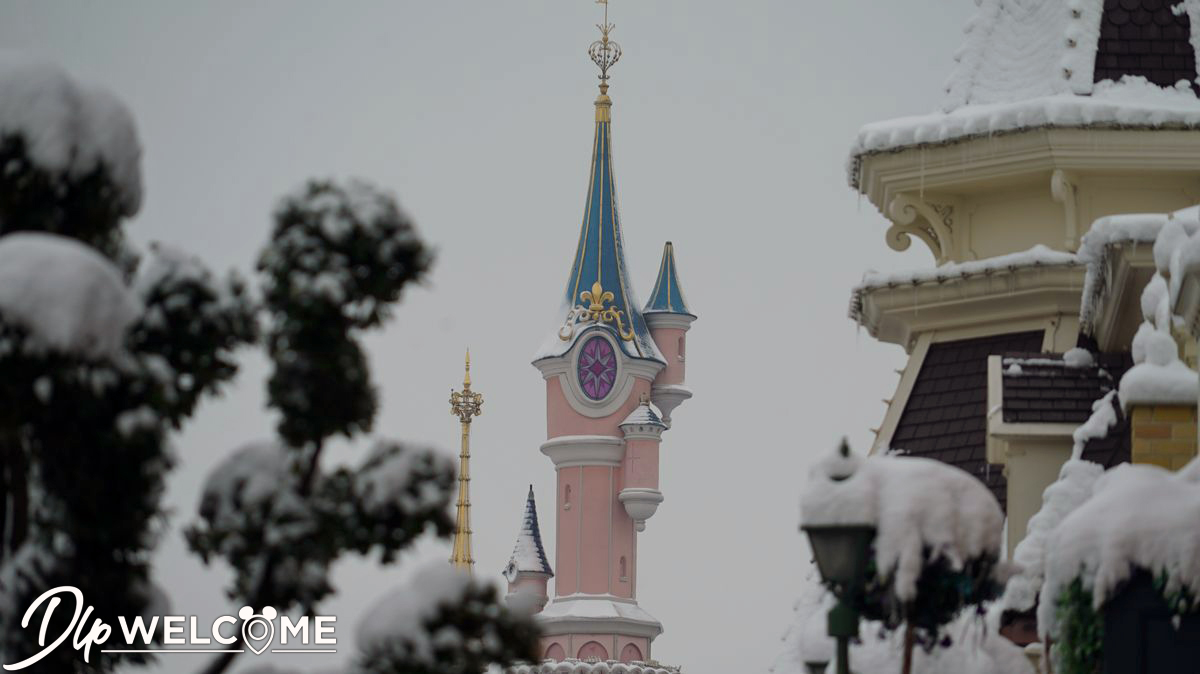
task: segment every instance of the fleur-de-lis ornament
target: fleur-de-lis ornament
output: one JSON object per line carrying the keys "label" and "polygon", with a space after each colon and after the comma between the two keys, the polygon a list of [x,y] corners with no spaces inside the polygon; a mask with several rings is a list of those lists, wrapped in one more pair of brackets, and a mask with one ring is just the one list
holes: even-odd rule
{"label": "fleur-de-lis ornament", "polygon": [[590,291],[586,290],[580,293],[580,300],[587,304],[578,304],[569,311],[565,323],[559,331],[559,338],[564,341],[569,341],[574,334],[576,324],[581,322],[604,323],[613,324],[619,336],[625,341],[631,341],[633,337],[632,325],[626,329],[624,312],[612,306],[604,306],[615,300],[615,295],[610,291],[604,290],[600,282],[595,281]]}

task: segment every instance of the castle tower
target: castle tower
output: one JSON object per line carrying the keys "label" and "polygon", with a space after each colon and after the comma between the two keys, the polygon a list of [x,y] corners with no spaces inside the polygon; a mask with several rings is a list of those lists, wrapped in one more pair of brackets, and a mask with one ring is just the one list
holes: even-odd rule
{"label": "castle tower", "polygon": [[541,537],[533,488],[530,484],[522,521],[522,526],[511,557],[504,570],[503,574],[508,583],[508,592],[505,599],[510,608],[517,612],[531,614],[541,611],[548,601],[547,586],[549,579],[554,575],[546,556]]}
{"label": "castle tower", "polygon": [[653,299],[644,313],[634,297],[626,264],[614,181],[608,70],[620,56],[620,47],[608,38],[612,27],[605,19],[601,38],[588,51],[601,70],[600,96],[595,100],[595,129],[592,162],[580,238],[563,297],[560,320],[533,362],[547,383],[547,440],[540,449],[553,461],[557,472],[555,505],[556,535],[554,596],[538,616],[543,631],[542,652],[547,659],[598,658],[602,660],[641,661],[651,658],[651,641],[663,631],[660,622],[638,605],[638,535],[664,498],[659,488],[659,445],[667,425],[650,404],[660,405],[665,415],[692,394],[683,386],[683,336],[695,316],[686,311],[669,243]]}
{"label": "castle tower", "polygon": [[461,427],[460,461],[458,481],[458,497],[456,505],[456,522],[450,563],[456,568],[473,573],[474,561],[472,550],[470,516],[470,497],[469,493],[470,475],[469,465],[470,455],[470,432],[472,419],[480,414],[483,398],[481,394],[471,390],[469,349],[465,357],[465,371],[462,392],[452,392],[450,397],[451,413],[460,419]]}
{"label": "castle tower", "polygon": [[642,311],[652,336],[668,364],[655,380],[652,387],[651,398],[663,415],[662,421],[669,427],[673,410],[692,396],[690,389],[683,385],[685,373],[686,334],[696,317],[688,308],[677,272],[673,244],[668,241],[665,245],[659,271],[649,300]]}

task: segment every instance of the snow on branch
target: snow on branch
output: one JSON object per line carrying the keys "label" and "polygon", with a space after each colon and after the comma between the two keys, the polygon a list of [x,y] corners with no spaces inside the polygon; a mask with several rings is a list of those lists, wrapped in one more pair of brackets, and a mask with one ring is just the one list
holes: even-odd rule
{"label": "snow on branch", "polygon": [[1108,471],[1095,481],[1091,496],[1052,530],[1045,545],[1045,575],[1038,612],[1039,632],[1056,638],[1059,631],[1058,599],[1076,579],[1081,579],[1084,590],[1091,593],[1094,609],[1099,610],[1136,569],[1145,570],[1162,580],[1164,597],[1181,592],[1192,598],[1191,609],[1196,609],[1195,598],[1200,597],[1200,532],[1195,525],[1200,519],[1200,461],[1194,460],[1177,474],[1153,465],[1122,464]]}
{"label": "snow on branch", "polygon": [[34,232],[19,232],[0,237],[0,319],[24,329],[29,335],[25,346],[33,351],[51,351],[87,358],[112,358],[122,349],[127,330],[142,312],[141,302],[126,288],[119,272],[110,261],[88,246],[68,237]]}
{"label": "snow on branch", "polygon": [[495,604],[498,592],[494,584],[478,584],[470,575],[443,562],[433,562],[419,570],[408,584],[385,595],[365,613],[357,629],[356,642],[361,652],[356,671],[363,673],[390,671],[418,674],[477,674],[493,663],[507,663],[517,659],[531,661],[536,658],[533,646],[536,629],[529,618],[512,614]]}
{"label": "snow on branch", "polygon": [[969,560],[999,555],[1003,514],[993,495],[981,482],[966,472],[938,461],[916,457],[873,456],[864,460],[853,454],[845,457],[836,453],[826,457],[812,469],[801,501],[802,520],[805,525],[867,524],[876,526],[875,559],[880,580],[892,579],[895,598],[905,603],[916,598],[918,579],[927,564],[943,559],[953,570],[961,570]]}
{"label": "snow on branch", "polygon": [[118,192],[117,197],[124,215],[136,214],[142,198],[140,167],[141,148],[132,116],[124,104],[107,91],[76,81],[59,66],[9,51],[0,51],[0,144],[11,138],[18,138],[23,142],[26,153],[37,168],[50,174],[78,179],[102,167],[106,169]]}

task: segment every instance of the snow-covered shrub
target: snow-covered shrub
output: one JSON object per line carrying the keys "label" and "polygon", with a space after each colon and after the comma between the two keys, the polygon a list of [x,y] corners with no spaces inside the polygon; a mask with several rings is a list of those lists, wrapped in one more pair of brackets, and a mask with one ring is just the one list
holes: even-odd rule
{"label": "snow-covered shrub", "polygon": [[[222,558],[236,573],[227,594],[238,603],[311,613],[332,590],[328,576],[331,565],[346,553],[375,554],[386,564],[426,530],[445,537],[454,529],[449,506],[454,496],[455,470],[451,460],[428,449],[408,447],[393,441],[377,441],[359,466],[321,466],[322,451],[335,434],[356,440],[371,429],[378,404],[359,333],[382,325],[406,285],[422,278],[432,257],[392,197],[363,183],[313,182],[284,199],[276,211],[272,239],[259,257],[268,352],[274,367],[268,382],[268,404],[279,413],[278,440],[248,445],[214,469],[205,486],[198,520],[187,532],[189,544],[206,562]],[[494,588],[444,582],[441,587],[453,587],[455,600],[409,627],[414,639],[436,646],[421,661],[398,640],[384,647],[370,641],[362,657],[371,672],[477,672],[489,663],[510,664],[515,657],[533,658],[534,626],[498,604]],[[213,674],[227,668],[233,656],[222,653],[207,670]],[[393,603],[408,604],[419,598],[418,589]]]}
{"label": "snow-covered shrub", "polygon": [[[166,472],[174,462],[166,436],[193,412],[196,402],[235,374],[229,353],[254,337],[253,308],[236,288],[198,272],[190,294],[143,292],[128,281],[139,269],[139,255],[126,244],[120,227],[141,203],[140,150],[132,117],[113,96],[76,82],[57,67],[0,53],[0,373],[0,601],[0,659],[12,663],[40,650],[35,633],[18,628],[19,611],[48,588],[66,584],[79,588],[94,607],[93,617],[115,625],[117,616],[143,615],[158,603],[147,560],[161,528],[161,497]],[[43,664],[47,671],[75,671],[72,650],[57,649]],[[142,656],[93,653],[92,664],[101,671]],[[60,633],[66,618],[59,611],[46,633]],[[187,325],[153,320],[155,316],[188,316]]]}
{"label": "snow-covered shrub", "polygon": [[537,635],[531,622],[497,608],[498,592],[494,585],[476,583],[468,574],[442,563],[435,563],[420,570],[407,585],[382,597],[361,620],[357,633],[357,644],[361,652],[355,672],[363,674],[479,674],[491,663],[536,660],[536,653],[531,646]]}
{"label": "snow-covered shrub", "polygon": [[[282,203],[272,241],[260,259],[265,301],[256,304],[237,277],[219,280],[188,254],[157,245],[145,260],[127,245],[120,226],[141,204],[140,147],[130,113],[112,96],[71,80],[61,69],[0,52],[0,594],[0,662],[18,662],[41,650],[35,630],[18,626],[25,607],[49,587],[76,586],[94,608],[89,618],[116,626],[118,617],[163,613],[164,598],[151,579],[150,557],[163,525],[162,498],[166,473],[175,462],[167,437],[194,412],[198,403],[236,375],[235,349],[256,340],[263,321],[275,367],[270,383],[270,404],[280,415],[280,440],[247,445],[216,468],[205,487],[199,520],[187,533],[192,548],[207,560],[222,558],[235,570],[229,593],[243,604],[310,610],[329,593],[328,568],[344,552],[376,553],[386,563],[425,530],[447,535],[455,471],[452,462],[427,450],[381,442],[360,466],[321,470],[324,443],[335,433],[353,437],[371,429],[376,399],[357,331],[380,325],[405,286],[429,267],[430,254],[392,198],[363,184],[313,183]],[[532,624],[508,614],[485,588],[463,593],[463,608],[438,614],[437,629],[479,636],[499,663],[533,649]],[[40,671],[84,671],[73,649],[59,647],[40,663]],[[92,652],[88,673],[145,661],[143,655]],[[63,634],[70,611],[57,611],[41,634]],[[224,656],[210,663],[208,672],[224,672],[233,658]]]}
{"label": "snow-covered shrub", "polygon": [[1095,482],[1091,495],[1052,531],[1046,543],[1045,575],[1038,612],[1039,632],[1056,640],[1057,672],[1088,672],[1097,661],[1102,635],[1101,608],[1140,570],[1151,574],[1170,609],[1178,615],[1200,611],[1200,533],[1195,525],[1200,519],[1200,461],[1194,460],[1177,474],[1152,465],[1123,464],[1108,471]]}
{"label": "snow-covered shrub", "polygon": [[865,619],[879,621],[889,631],[907,623],[916,641],[931,649],[941,641],[941,627],[954,619],[965,607],[980,607],[998,595],[1006,572],[999,561],[1003,515],[991,492],[978,480],[961,470],[934,460],[902,456],[874,456],[864,459],[850,453],[844,442],[841,450],[823,459],[812,469],[801,501],[802,520],[805,525],[866,524],[877,528],[866,587],[851,602]]}
{"label": "snow-covered shrub", "polygon": [[271,243],[261,254],[258,265],[263,277],[264,300],[273,321],[268,346],[275,368],[268,385],[271,404],[283,414],[279,432],[287,442],[297,447],[336,434],[349,436],[370,430],[377,403],[364,352],[351,332],[375,327],[386,318],[405,285],[421,277],[431,264],[431,255],[393,198],[356,181],[343,187],[327,182],[312,182],[295,194],[285,197],[276,213]]}

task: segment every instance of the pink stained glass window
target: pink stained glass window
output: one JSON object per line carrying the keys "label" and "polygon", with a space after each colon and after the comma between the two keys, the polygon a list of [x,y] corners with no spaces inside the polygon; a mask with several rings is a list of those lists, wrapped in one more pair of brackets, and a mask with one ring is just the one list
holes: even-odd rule
{"label": "pink stained glass window", "polygon": [[617,365],[616,354],[610,342],[602,337],[594,335],[583,344],[578,363],[578,377],[581,388],[591,400],[602,400],[610,393],[614,386],[617,373]]}

